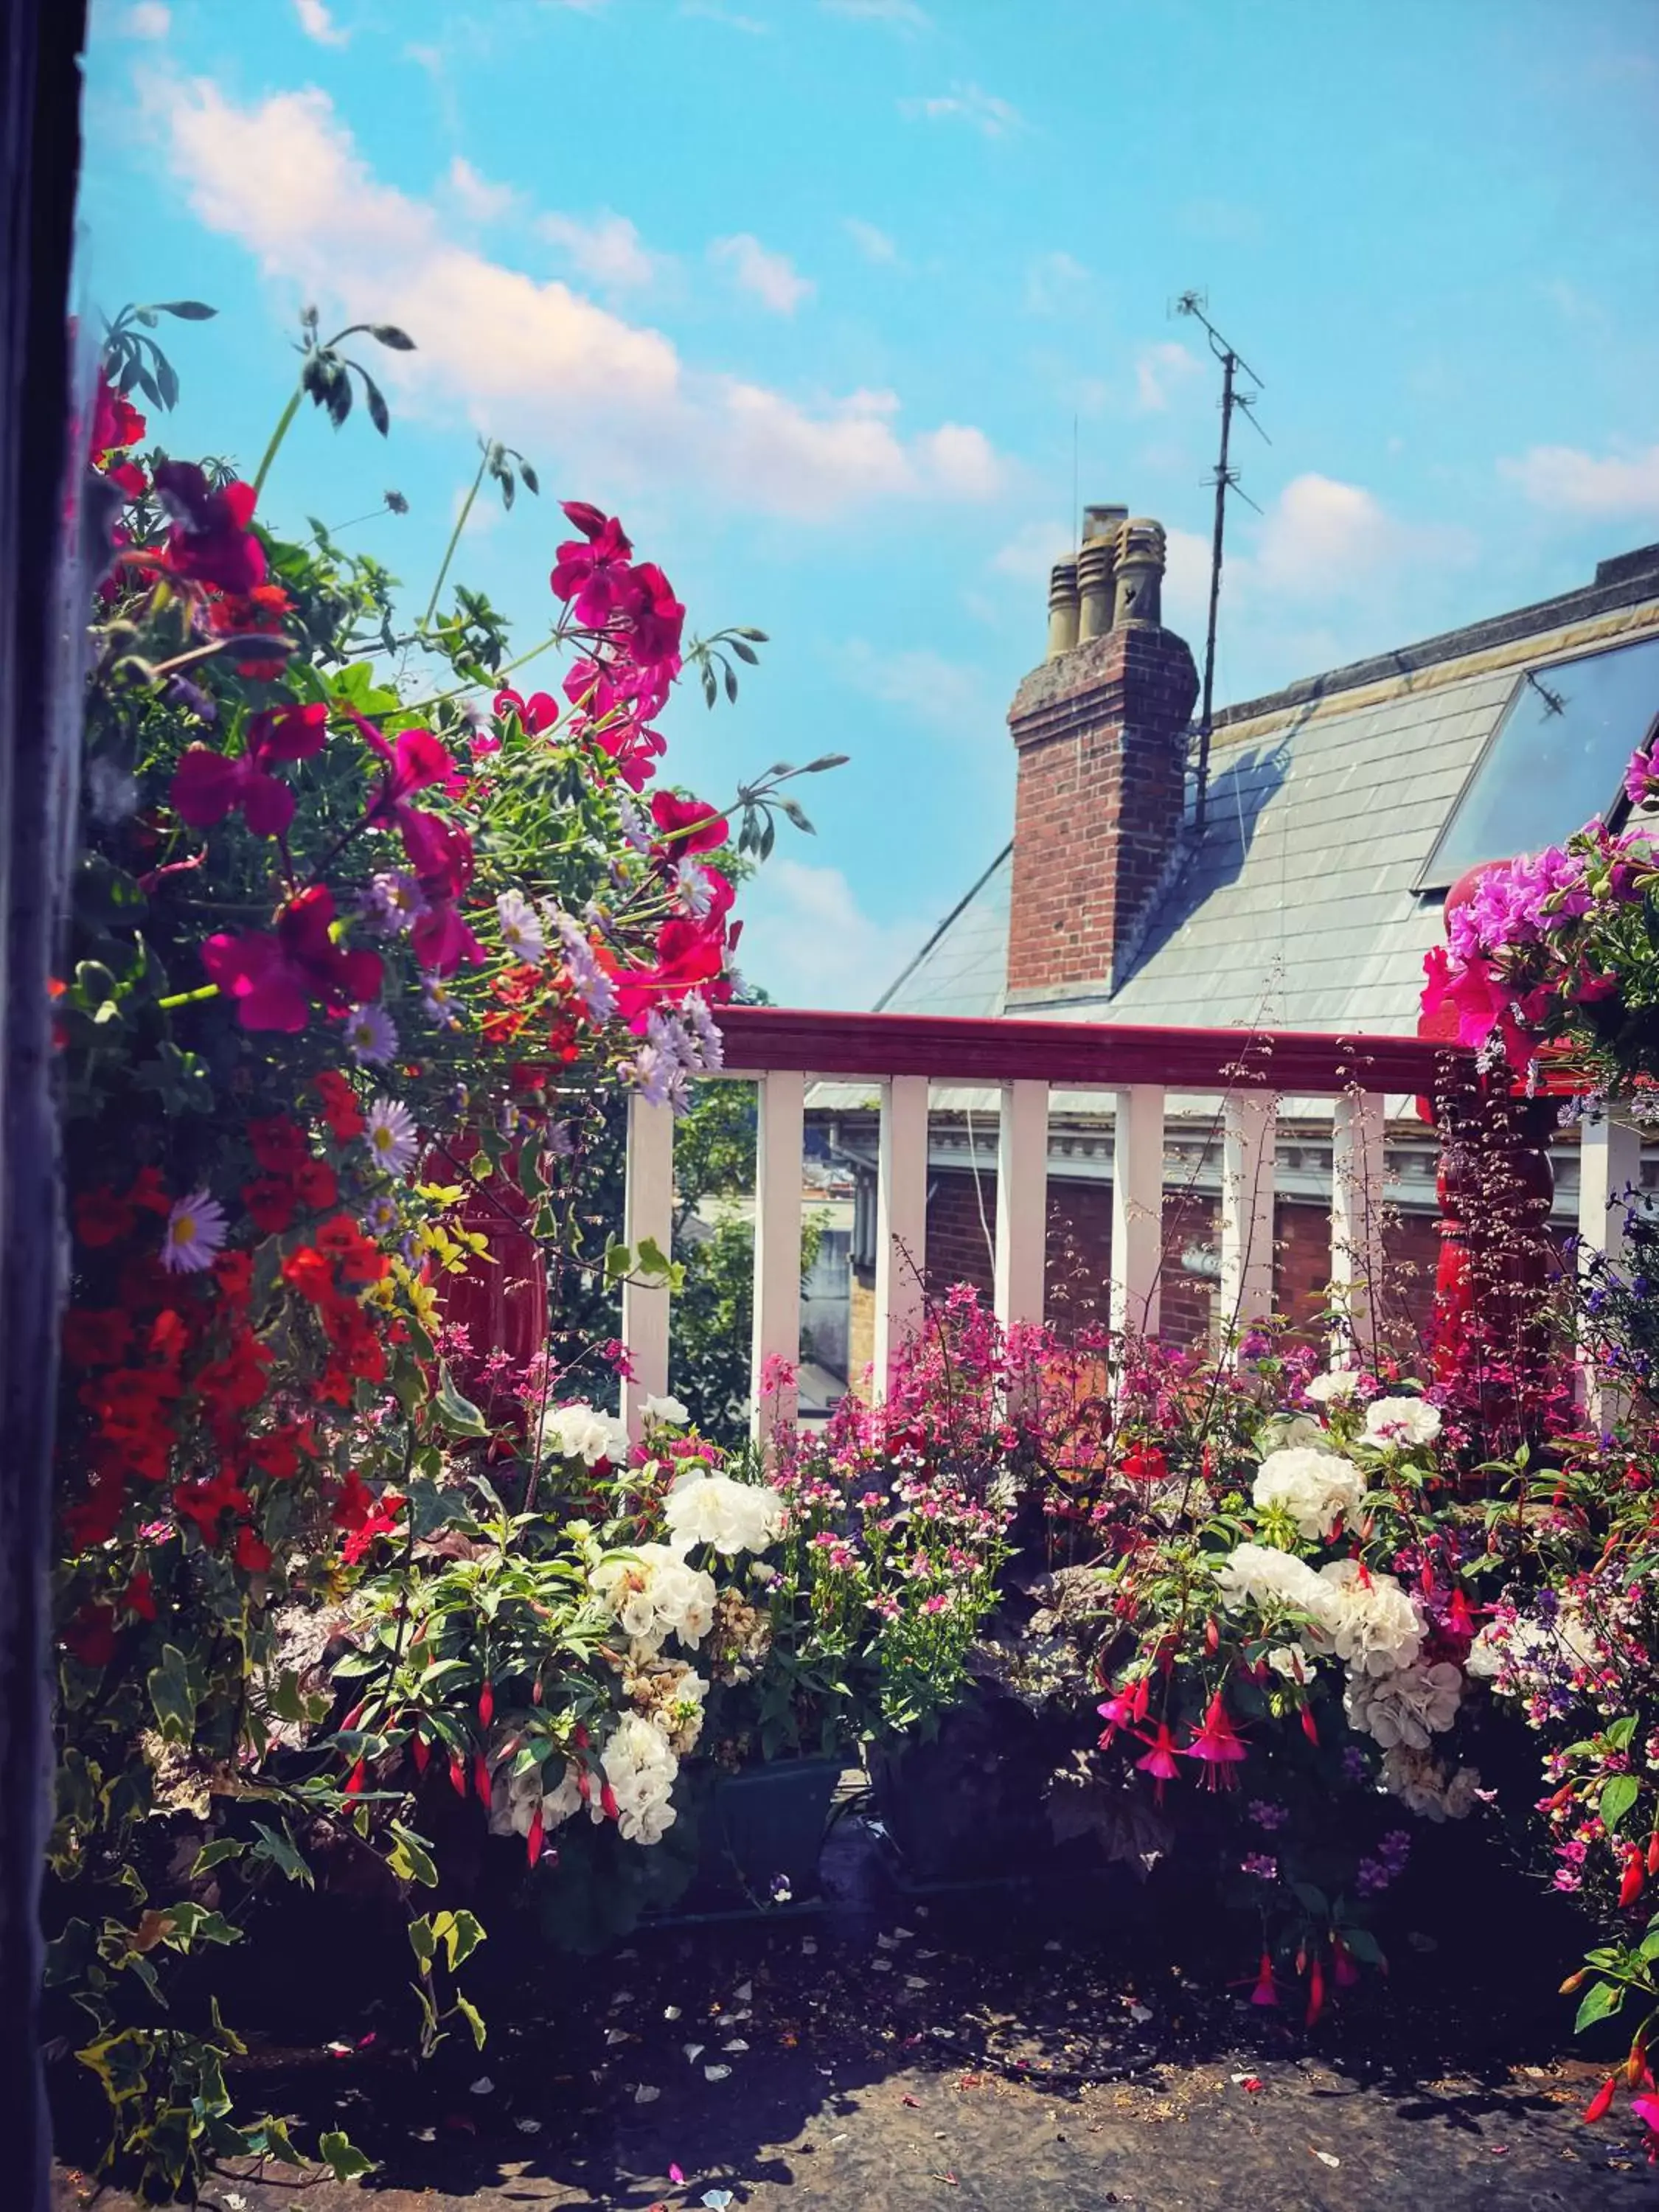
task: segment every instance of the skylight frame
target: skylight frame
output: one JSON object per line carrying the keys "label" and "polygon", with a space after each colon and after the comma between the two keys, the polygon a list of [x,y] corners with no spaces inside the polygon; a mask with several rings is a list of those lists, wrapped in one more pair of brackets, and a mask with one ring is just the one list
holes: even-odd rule
{"label": "skylight frame", "polygon": [[[1659,643],[1659,627],[1636,635],[1616,637],[1591,648],[1563,652],[1547,660],[1533,661],[1519,671],[1500,714],[1463,779],[1413,882],[1413,893],[1419,896],[1443,895],[1466,870],[1449,875],[1439,865],[1439,856],[1464,805],[1486,769],[1532,680],[1546,677],[1551,670],[1578,666],[1639,646]],[[1630,809],[1622,787],[1622,772],[1600,819],[1607,829],[1619,829]],[[1658,704],[1640,733],[1632,743],[1631,754],[1652,747],[1659,739],[1659,708]],[[1468,865],[1478,866],[1514,856],[1495,854]],[[1563,839],[1581,825],[1573,823],[1558,834]]]}

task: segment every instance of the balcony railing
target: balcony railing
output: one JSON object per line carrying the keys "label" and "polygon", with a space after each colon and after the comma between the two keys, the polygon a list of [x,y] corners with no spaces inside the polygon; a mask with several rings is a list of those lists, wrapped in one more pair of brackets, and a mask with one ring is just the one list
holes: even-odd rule
{"label": "balcony railing", "polygon": [[[1049,1096],[1055,1088],[1109,1091],[1115,1097],[1109,1310],[1113,1328],[1151,1334],[1158,1328],[1167,1102],[1170,1093],[1220,1099],[1219,1305],[1222,1314],[1245,1322],[1273,1310],[1275,1128],[1280,1099],[1330,1099],[1334,1122],[1329,1281],[1359,1343],[1370,1340],[1372,1286],[1382,1279],[1383,1147],[1389,1101],[1433,1094],[1465,1052],[1413,1037],[732,1008],[722,1014],[726,1077],[755,1080],[758,1095],[751,1395],[757,1433],[788,1405],[759,1388],[768,1361],[799,1359],[802,1178],[806,1088],[812,1079],[866,1081],[879,1093],[873,1364],[878,1391],[924,1313],[930,1087],[994,1088],[1000,1096],[994,1237],[994,1310],[1004,1325],[1044,1318]],[[673,1208],[673,1121],[669,1109],[634,1102],[629,1121],[625,1237],[671,1248]],[[1616,1199],[1639,1175],[1639,1133],[1605,1121],[1583,1132],[1578,1225],[1587,1247],[1607,1247],[1620,1215]],[[670,1389],[668,1290],[647,1282],[624,1287],[623,1328],[635,1376],[623,1390],[623,1414],[635,1425],[642,1399]]]}

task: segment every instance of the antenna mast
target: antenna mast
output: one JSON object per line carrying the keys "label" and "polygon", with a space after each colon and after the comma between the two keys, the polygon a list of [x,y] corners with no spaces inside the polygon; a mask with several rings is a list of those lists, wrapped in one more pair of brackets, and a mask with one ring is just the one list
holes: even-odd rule
{"label": "antenna mast", "polygon": [[1231,428],[1234,410],[1242,410],[1265,441],[1271,443],[1251,412],[1256,394],[1240,392],[1236,381],[1238,371],[1260,388],[1262,381],[1206,319],[1207,295],[1197,291],[1187,291],[1177,297],[1173,312],[1195,319],[1206,331],[1212,352],[1223,366],[1219,459],[1214,473],[1215,504],[1206,632],[1203,669],[1194,812],[1195,829],[1201,835],[1205,825],[1212,731],[1216,634],[1224,547],[1226,495],[1231,489],[1253,505],[1238,484],[1238,471],[1230,465]]}

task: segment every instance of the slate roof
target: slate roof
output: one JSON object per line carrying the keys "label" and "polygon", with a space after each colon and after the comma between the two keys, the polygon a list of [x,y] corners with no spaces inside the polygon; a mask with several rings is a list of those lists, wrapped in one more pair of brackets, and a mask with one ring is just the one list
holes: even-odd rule
{"label": "slate roof", "polygon": [[1414,1028],[1425,951],[1441,939],[1440,898],[1413,889],[1434,842],[1524,668],[1659,629],[1659,547],[1639,566],[1632,556],[1602,564],[1595,587],[1296,685],[1221,717],[1214,742],[1206,830],[1151,917],[1131,974],[1115,994],[1085,989],[1005,1004],[1012,848],[1006,848],[878,1004],[881,1011],[990,1016],[1014,1012],[1185,1025],[1252,1025],[1407,1034]]}

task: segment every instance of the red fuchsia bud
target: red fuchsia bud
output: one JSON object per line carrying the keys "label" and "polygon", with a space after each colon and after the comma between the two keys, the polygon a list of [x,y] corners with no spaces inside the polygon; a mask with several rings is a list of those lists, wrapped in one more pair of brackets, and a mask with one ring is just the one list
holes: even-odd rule
{"label": "red fuchsia bud", "polygon": [[1584,2108],[1583,2118],[1587,2123],[1595,2123],[1602,2118],[1610,2108],[1616,2093],[1617,2076],[1610,2075]]}
{"label": "red fuchsia bud", "polygon": [[493,1685],[486,1680],[482,1688],[478,1701],[477,1714],[480,1726],[487,1729],[492,1723],[495,1705]]}
{"label": "red fuchsia bud", "polygon": [[341,1722],[340,1728],[343,1732],[354,1730],[358,1727],[366,1709],[367,1700],[358,1703]]}
{"label": "red fuchsia bud", "polygon": [[1633,2039],[1626,2064],[1626,2084],[1632,2092],[1653,2086],[1653,2078],[1648,2063],[1646,2027],[1638,2029]]}
{"label": "red fuchsia bud", "polygon": [[579,1749],[586,1749],[590,1741],[589,1733],[585,1724],[578,1723],[572,1730],[572,1743]]}
{"label": "red fuchsia bud", "polygon": [[619,1819],[619,1805],[613,1787],[607,1782],[603,1784],[601,1791],[601,1807],[605,1817],[613,1820]]}
{"label": "red fuchsia bud", "polygon": [[1310,2028],[1316,2023],[1323,2009],[1325,1993],[1325,1985],[1322,1966],[1316,1957],[1312,1962],[1310,1978],[1310,1992],[1304,2025]]}
{"label": "red fuchsia bud", "polygon": [[532,1700],[533,1705],[540,1706],[543,1701],[544,1690],[541,1680],[538,1676],[532,1688]]}
{"label": "red fuchsia bud", "polygon": [[579,1768],[576,1776],[576,1785],[580,1800],[585,1804],[589,1802],[591,1796],[591,1778],[586,1768]]}
{"label": "red fuchsia bud", "polygon": [[1258,1975],[1249,2002],[1255,2006],[1277,2006],[1280,2002],[1273,1976],[1271,1955],[1265,1948],[1261,1955]]}
{"label": "red fuchsia bud", "polygon": [[1621,1908],[1626,1908],[1637,1903],[1644,1885],[1645,1871],[1644,1853],[1639,1846],[1631,1845],[1626,1850],[1618,1903]]}
{"label": "red fuchsia bud", "polygon": [[418,1774],[423,1775],[427,1768],[429,1758],[429,1747],[422,1735],[416,1731],[411,1735],[410,1741],[410,1753]]}
{"label": "red fuchsia bud", "polygon": [[527,1860],[533,1869],[542,1856],[544,1837],[544,1825],[542,1811],[538,1807],[532,1818],[526,1837]]}
{"label": "red fuchsia bud", "polygon": [[474,1777],[477,1791],[481,1801],[488,1806],[491,1796],[491,1775],[487,1759],[480,1751],[476,1756],[474,1765]]}
{"label": "red fuchsia bud", "polygon": [[465,1763],[459,1752],[452,1754],[449,1765],[449,1778],[457,1795],[464,1798],[467,1793],[466,1774]]}
{"label": "red fuchsia bud", "polygon": [[1333,1975],[1336,1985],[1340,1988],[1352,1987],[1360,1980],[1360,1975],[1352,1954],[1340,1938],[1333,1937]]}
{"label": "red fuchsia bud", "polygon": [[1656,1826],[1649,1842],[1646,1856],[1646,1870],[1650,1876],[1659,1876],[1659,1826]]}
{"label": "red fuchsia bud", "polygon": [[1474,1617],[1465,1594],[1461,1586],[1454,1589],[1449,1609],[1449,1620],[1451,1626],[1461,1634],[1473,1634],[1474,1628]]}
{"label": "red fuchsia bud", "polygon": [[1220,1639],[1218,1623],[1212,1615],[1206,1621],[1205,1640],[1206,1650],[1212,1655],[1218,1651]]}
{"label": "red fuchsia bud", "polygon": [[1300,1723],[1304,1733],[1311,1744],[1317,1747],[1320,1741],[1316,1722],[1310,1706],[1304,1703],[1300,1711]]}
{"label": "red fuchsia bud", "polygon": [[345,1792],[349,1795],[356,1795],[362,1790],[365,1775],[365,1761],[360,1758],[354,1766],[345,1784]]}

